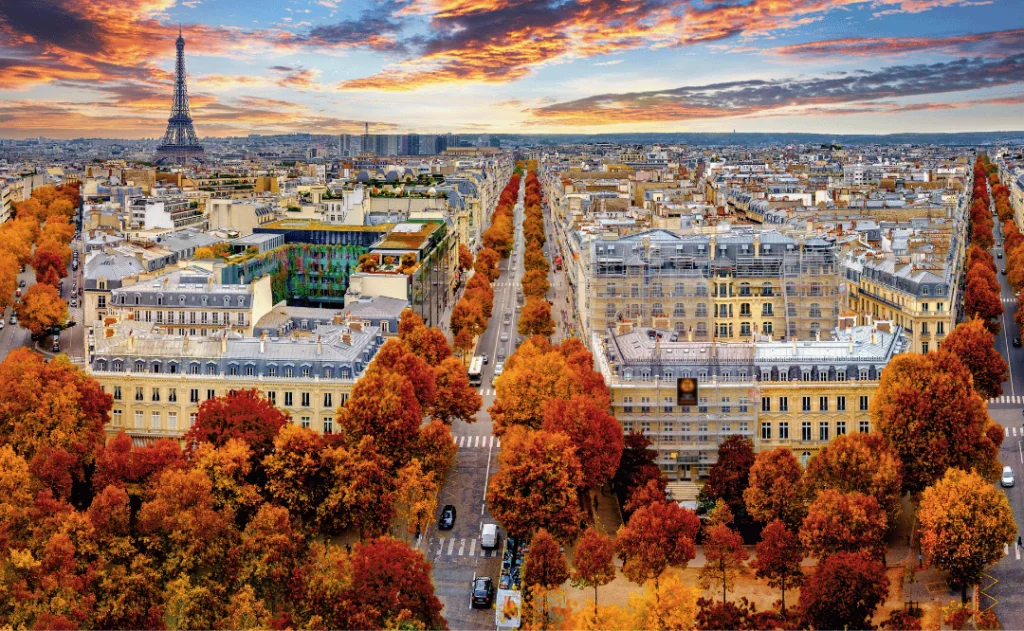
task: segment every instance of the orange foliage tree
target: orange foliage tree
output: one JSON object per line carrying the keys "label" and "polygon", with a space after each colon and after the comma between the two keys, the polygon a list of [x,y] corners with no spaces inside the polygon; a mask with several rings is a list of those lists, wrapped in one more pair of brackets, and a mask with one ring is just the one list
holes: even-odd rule
{"label": "orange foliage tree", "polygon": [[67,304],[59,295],[55,287],[48,284],[36,284],[28,288],[22,297],[21,302],[15,304],[14,308],[19,320],[20,325],[28,329],[35,335],[41,335],[56,327],[62,326],[68,321],[68,313]]}

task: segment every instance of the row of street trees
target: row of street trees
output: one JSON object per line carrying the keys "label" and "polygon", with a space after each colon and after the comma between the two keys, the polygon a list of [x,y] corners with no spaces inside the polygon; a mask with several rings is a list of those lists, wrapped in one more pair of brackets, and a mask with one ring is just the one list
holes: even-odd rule
{"label": "row of street trees", "polygon": [[4,309],[14,301],[18,283],[17,275],[21,266],[31,265],[35,272],[37,283],[25,291],[20,301],[14,302],[14,309],[22,326],[38,336],[64,325],[68,319],[67,304],[60,297],[57,288],[59,281],[67,275],[67,267],[72,257],[70,244],[75,232],[75,227],[72,221],[79,203],[79,184],[58,187],[48,186],[35,188],[30,199],[14,204],[15,218],[0,227],[0,309]]}
{"label": "row of street trees", "polygon": [[1000,297],[1000,289],[996,274],[995,262],[989,250],[994,244],[993,233],[994,222],[990,210],[991,200],[988,189],[987,156],[982,155],[977,158],[974,168],[973,201],[970,210],[970,221],[971,243],[968,251],[964,308],[968,317],[979,317],[993,334],[998,333],[1001,328],[1000,319],[1004,311]]}
{"label": "row of street trees", "polygon": [[[385,344],[336,416],[336,433],[321,434],[290,423],[288,416],[255,391],[240,391],[202,403],[184,452],[169,438],[138,448],[124,432],[104,445],[104,424],[111,410],[111,396],[64,358],[46,362],[26,349],[15,349],[0,367],[0,544],[15,556],[0,568],[0,624],[21,628],[447,628],[430,579],[430,563],[406,543],[385,534],[396,518],[414,530],[433,518],[438,486],[456,458],[448,424],[456,417],[471,421],[481,404],[459,361],[453,357],[444,335],[407,310],[400,323],[399,338]],[[361,540],[349,549],[334,538],[346,531],[358,531]]]}
{"label": "row of street trees", "polygon": [[460,266],[465,270],[472,266],[475,272],[468,282],[464,294],[453,308],[450,319],[454,348],[463,355],[473,348],[476,339],[486,331],[493,310],[494,294],[492,283],[500,276],[499,264],[502,258],[507,258],[512,248],[514,237],[512,223],[513,213],[519,190],[521,169],[518,167],[503,190],[492,216],[492,223],[483,234],[484,247],[477,252],[475,264],[467,247],[460,246],[459,255]]}
{"label": "row of street trees", "polygon": [[540,335],[548,337],[554,332],[555,325],[551,315],[551,303],[545,298],[550,286],[548,279],[551,265],[543,253],[543,246],[546,241],[540,187],[536,172],[536,161],[529,161],[525,184],[523,233],[525,241],[524,260],[524,275],[521,280],[521,287],[526,300],[519,319],[518,330],[519,334],[525,336]]}

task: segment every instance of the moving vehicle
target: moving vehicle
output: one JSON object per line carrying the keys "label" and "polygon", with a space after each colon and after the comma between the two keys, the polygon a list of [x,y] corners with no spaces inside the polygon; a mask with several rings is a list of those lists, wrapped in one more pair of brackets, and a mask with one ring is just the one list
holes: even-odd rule
{"label": "moving vehicle", "polygon": [[495,589],[491,577],[474,577],[471,586],[472,591],[471,602],[471,608],[490,608],[493,604]]}
{"label": "moving vehicle", "polygon": [[1006,268],[1002,268],[1001,273],[1004,275],[1008,274],[1007,273]]}
{"label": "moving vehicle", "polygon": [[5,326],[5,322],[1,317],[0,319],[0,330],[3,330]]}
{"label": "moving vehicle", "polygon": [[504,362],[498,361],[495,365],[491,384],[494,385],[497,379],[503,372]]}
{"label": "moving vehicle", "polygon": [[77,307],[77,300],[74,298],[72,298],[69,303],[70,306],[73,307]]}
{"label": "moving vehicle", "polygon": [[15,296],[20,298],[22,294],[21,288],[17,288],[16,291]]}
{"label": "moving vehicle", "polygon": [[18,322],[17,316],[13,311],[10,317],[10,324],[12,324],[16,325]]}
{"label": "moving vehicle", "polygon": [[509,340],[509,335],[507,331],[502,331],[499,338],[501,342],[505,342]]}
{"label": "moving vehicle", "polygon": [[1021,338],[1019,337],[1015,337],[1012,342],[1013,346],[1016,347],[1020,347],[1021,345]]}
{"label": "moving vehicle", "polygon": [[498,539],[497,526],[494,524],[484,524],[481,533],[481,547],[485,549],[495,549],[498,545]]}
{"label": "moving vehicle", "polygon": [[998,257],[996,258],[1002,259],[1003,257],[1003,256],[1002,252],[997,252],[996,256]]}
{"label": "moving vehicle", "polygon": [[444,506],[438,524],[438,530],[451,530],[454,526],[456,515],[456,509],[454,506],[449,504]]}
{"label": "moving vehicle", "polygon": [[1004,466],[1001,478],[1001,487],[1013,487],[1015,483],[1014,476],[1012,469],[1008,466]]}
{"label": "moving vehicle", "polygon": [[480,386],[482,379],[482,371],[484,363],[482,356],[474,356],[471,361],[468,371],[469,382],[471,386]]}
{"label": "moving vehicle", "polygon": [[489,357],[486,353],[480,356],[483,358],[483,364],[485,365],[489,364]]}
{"label": "moving vehicle", "polygon": [[497,360],[500,362],[504,362],[504,361],[506,357],[506,352],[504,348],[500,348],[498,351],[497,356]]}
{"label": "moving vehicle", "polygon": [[21,279],[18,286],[21,288],[27,287],[26,286],[27,282],[23,279]]}

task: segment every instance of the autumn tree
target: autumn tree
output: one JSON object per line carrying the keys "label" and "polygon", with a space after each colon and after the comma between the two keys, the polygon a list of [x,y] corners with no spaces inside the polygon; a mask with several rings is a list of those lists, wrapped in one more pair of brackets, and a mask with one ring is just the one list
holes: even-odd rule
{"label": "autumn tree", "polygon": [[550,284],[547,279],[547,274],[538,270],[534,270],[525,273],[521,280],[521,284],[524,296],[528,299],[532,298],[537,299],[542,299],[547,293],[550,288]]}
{"label": "autumn tree", "polygon": [[608,629],[665,630],[688,630],[693,628],[698,613],[699,589],[686,583],[674,572],[667,572],[656,583],[650,582],[642,590],[630,592],[629,601],[628,626],[611,624],[601,627],[601,631]]}
{"label": "autumn tree", "polygon": [[444,477],[454,464],[458,449],[452,437],[450,426],[439,420],[435,420],[420,427],[416,438],[414,451],[422,463],[425,470],[432,472],[440,479]]}
{"label": "autumn tree", "polygon": [[[623,561],[622,573],[632,582],[640,586],[652,580],[656,594],[659,593],[659,579],[669,567],[683,567],[696,556],[695,539],[701,525],[695,513],[672,502],[657,502],[639,508],[632,515],[626,525],[620,528],[616,541],[617,554]],[[664,628],[664,620],[658,618],[659,628]]]}
{"label": "autumn tree", "polygon": [[801,590],[799,602],[808,623],[815,629],[871,629],[871,619],[876,609],[888,596],[889,582],[883,562],[862,553],[841,552],[829,556],[820,563],[817,569],[805,583]]}
{"label": "autumn tree", "polygon": [[14,255],[9,252],[4,250],[0,250],[0,309],[5,309],[13,303],[18,285],[18,278],[19,268],[18,263]]}
{"label": "autumn tree", "polygon": [[59,252],[51,248],[43,248],[41,247],[36,249],[35,253],[31,261],[31,265],[36,274],[36,283],[44,283],[56,287],[60,279],[67,276],[66,264],[63,258]]}
{"label": "autumn tree", "polygon": [[517,537],[530,535],[542,527],[560,541],[569,543],[577,537],[582,516],[577,499],[577,491],[583,479],[582,468],[569,438],[563,434],[515,428],[506,433],[499,456],[499,470],[492,476],[488,486],[487,501],[492,513],[509,534]]}
{"label": "autumn tree", "polygon": [[398,516],[407,524],[407,534],[418,533],[425,531],[428,524],[432,519],[437,506],[437,497],[439,489],[438,481],[433,472],[424,470],[419,460],[415,458],[398,471],[396,483],[397,491]]}
{"label": "autumn tree", "polygon": [[487,322],[481,305],[477,302],[463,297],[457,302],[450,315],[450,324],[453,335],[457,337],[464,333],[471,339],[480,335],[486,330]]}
{"label": "autumn tree", "polygon": [[656,450],[650,448],[651,444],[650,440],[641,432],[631,431],[624,436],[624,447],[619,467],[612,479],[612,483],[627,514],[630,512],[627,501],[637,490],[645,487],[650,483],[654,483],[660,493],[660,500],[665,498],[666,483],[663,475],[656,462],[658,455]]}
{"label": "autumn tree", "polygon": [[[395,462],[377,449],[375,437],[367,435],[350,447],[338,444],[326,448],[321,454],[324,470],[328,475],[328,483],[322,502],[316,506],[316,524],[321,533],[327,535],[338,535],[346,528],[357,526],[363,539],[384,535],[394,519],[397,496],[395,487],[396,477],[394,470]],[[415,495],[418,491],[410,491],[410,495]]]}
{"label": "autumn tree", "polygon": [[613,559],[615,548],[615,542],[613,538],[602,535],[594,527],[590,527],[585,530],[581,539],[577,544],[574,555],[574,568],[571,578],[573,586],[580,589],[590,587],[594,588],[594,616],[598,616],[598,588],[613,581],[616,575]]}
{"label": "autumn tree", "polygon": [[390,339],[378,350],[373,360],[368,367],[364,376],[377,375],[388,372],[402,376],[410,382],[421,409],[428,410],[433,406],[436,396],[436,386],[435,371],[424,359],[409,351],[407,345],[399,339]]}
{"label": "autumn tree", "polygon": [[494,423],[494,433],[499,436],[513,426],[523,426],[538,430],[542,426],[545,404],[552,399],[568,399],[574,394],[581,393],[566,367],[566,358],[559,353],[544,350],[528,339],[506,363],[504,372],[496,384],[496,401],[489,411]]}
{"label": "autumn tree", "polygon": [[444,333],[434,327],[427,328],[424,324],[422,318],[411,309],[407,308],[402,312],[399,323],[399,337],[405,344],[408,350],[421,358],[433,367],[437,367],[445,359],[452,356],[452,352]]}
{"label": "autumn tree", "polygon": [[413,446],[423,415],[412,383],[402,375],[387,370],[372,374],[367,374],[357,381],[346,404],[338,410],[337,417],[338,425],[349,444],[355,445],[365,436],[373,436],[381,453],[397,462],[405,462]]}
{"label": "autumn tree", "polygon": [[795,533],[789,530],[781,520],[776,519],[767,524],[761,534],[761,540],[755,547],[756,557],[750,562],[757,578],[766,580],[770,587],[781,589],[781,610],[784,615],[786,610],[785,597],[787,586],[800,586],[804,577],[801,565],[803,554],[799,539]]}
{"label": "autumn tree", "polygon": [[809,462],[804,479],[809,497],[812,501],[822,490],[833,489],[846,493],[856,492],[872,496],[887,516],[889,528],[894,525],[899,514],[902,491],[901,463],[896,453],[881,434],[873,432],[846,434],[835,438]]}
{"label": "autumn tree", "polygon": [[951,581],[961,589],[962,602],[967,603],[967,586],[978,584],[983,568],[1003,557],[1003,545],[1012,544],[1017,529],[1012,510],[1005,495],[983,477],[974,472],[967,473],[957,468],[951,468],[936,482],[922,493],[918,519],[921,525],[920,538],[922,550],[932,564],[950,572]]}
{"label": "autumn tree", "polygon": [[744,597],[737,602],[719,601],[702,598],[697,601],[698,609],[696,620],[696,629],[701,630],[779,629],[788,627],[784,618],[774,611],[758,612],[756,606]]}
{"label": "autumn tree", "polygon": [[305,534],[296,528],[287,508],[268,502],[261,504],[251,520],[247,523],[231,553],[237,571],[236,582],[252,589],[255,597],[264,601],[275,610],[290,602],[288,584],[300,564],[305,553]]}
{"label": "autumn tree", "polygon": [[733,515],[724,500],[719,499],[706,529],[703,544],[705,563],[698,573],[701,586],[706,589],[713,589],[721,585],[723,603],[727,600],[728,585],[737,579],[745,569],[744,563],[750,557],[743,547],[742,537],[729,526],[733,520]]}
{"label": "autumn tree", "polygon": [[141,497],[143,492],[152,480],[158,477],[167,469],[184,469],[188,467],[188,463],[176,439],[165,438],[157,440],[146,446],[134,447],[130,436],[122,430],[106,443],[97,454],[92,479],[94,491],[100,492],[110,485],[125,489],[128,494],[134,497]]}
{"label": "autumn tree", "polygon": [[59,295],[55,287],[48,284],[34,284],[23,295],[21,301],[15,304],[14,309],[21,326],[28,329],[34,335],[41,335],[65,324],[69,318],[67,304]]}
{"label": "autumn tree", "polygon": [[997,461],[998,445],[993,439],[1001,440],[1004,431],[988,417],[984,401],[974,392],[969,369],[951,352],[941,349],[924,355],[905,354],[895,357],[883,372],[871,406],[871,413],[875,425],[893,448],[902,462],[904,491],[916,494],[941,477],[947,469],[954,467],[966,470],[977,468],[985,477],[994,478],[1000,469]]}
{"label": "autumn tree", "polygon": [[748,486],[750,470],[754,462],[753,444],[749,438],[738,435],[729,435],[719,447],[717,462],[710,468],[708,478],[703,487],[702,493],[711,503],[720,499],[726,502],[738,522],[746,522],[747,516],[743,495]]}
{"label": "autumn tree", "polygon": [[568,399],[550,399],[544,408],[543,429],[553,433],[563,433],[569,437],[580,462],[586,464],[583,474],[582,487],[589,489],[599,488],[611,479],[618,467],[623,449],[623,436],[621,427],[616,419],[587,395],[575,395]]}
{"label": "autumn tree", "polygon": [[209,443],[220,448],[233,438],[246,443],[252,451],[254,463],[258,463],[273,450],[274,440],[280,428],[289,422],[289,416],[277,408],[256,389],[230,391],[227,395],[209,399],[201,403],[194,424],[184,436],[186,442]]}
{"label": "autumn tree", "polygon": [[860,551],[880,559],[884,557],[887,519],[874,497],[855,492],[844,493],[834,489],[825,489],[810,505],[800,531],[801,543],[811,555],[822,558],[837,552],[853,552]]}
{"label": "autumn tree", "polygon": [[458,247],[458,255],[459,267],[464,271],[469,270],[473,265],[473,255],[466,245],[460,243]]}
{"label": "autumn tree", "polygon": [[1002,383],[1009,379],[1008,364],[995,347],[994,336],[985,326],[982,320],[975,318],[959,325],[940,343],[942,348],[955,354],[971,372],[975,389],[985,400],[1002,395]]}
{"label": "autumn tree", "polygon": [[274,440],[274,450],[263,460],[267,477],[266,492],[276,503],[286,508],[293,517],[313,526],[316,522],[318,509],[324,501],[326,493],[332,482],[331,474],[322,457],[322,452],[326,447],[322,436],[311,429],[288,423],[278,433]]}
{"label": "autumn tree", "polygon": [[447,357],[434,370],[435,376],[436,392],[434,402],[430,409],[432,417],[450,424],[456,419],[468,423],[474,422],[480,409],[482,400],[475,388],[470,385],[466,370],[461,361],[453,357]]}
{"label": "autumn tree", "polygon": [[548,622],[547,597],[549,592],[558,588],[569,579],[569,571],[566,559],[554,538],[545,529],[539,529],[533,536],[524,562],[522,578],[524,585],[529,586],[534,597],[541,599],[542,617],[541,628],[546,630]]}
{"label": "autumn tree", "polygon": [[747,511],[755,520],[766,523],[779,518],[792,528],[799,525],[805,513],[805,494],[801,480],[803,469],[790,449],[779,447],[773,450],[758,453],[750,470],[748,487],[744,492],[744,499]]}
{"label": "autumn tree", "polygon": [[0,437],[28,462],[43,449],[50,449],[50,455],[59,450],[71,455],[75,464],[72,474],[76,480],[85,481],[85,468],[92,465],[104,441],[104,423],[108,420],[112,402],[111,395],[103,392],[98,383],[87,376],[65,358],[60,357],[50,361],[26,348],[15,348],[0,364]]}
{"label": "autumn tree", "polygon": [[983,320],[987,329],[994,334],[1000,331],[1001,327],[999,320],[1004,310],[998,293],[992,291],[988,284],[977,279],[973,279],[967,283],[964,295],[964,310],[968,317],[977,317]]}
{"label": "autumn tree", "polygon": [[441,614],[442,604],[435,595],[430,572],[432,567],[420,551],[412,549],[404,543],[388,537],[381,537],[355,545],[351,558],[351,581],[349,589],[354,607],[368,615],[369,628],[386,628],[385,621],[393,619],[407,611],[414,628],[447,629],[447,623]]}
{"label": "autumn tree", "polygon": [[555,325],[551,317],[551,305],[545,300],[531,298],[526,301],[521,311],[517,330],[520,335],[528,336],[539,335],[547,337],[554,333]]}

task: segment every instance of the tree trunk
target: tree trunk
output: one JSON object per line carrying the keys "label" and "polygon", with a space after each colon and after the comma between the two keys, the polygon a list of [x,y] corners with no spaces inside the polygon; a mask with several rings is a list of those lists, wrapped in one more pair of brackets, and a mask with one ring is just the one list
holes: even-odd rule
{"label": "tree trunk", "polygon": [[655,595],[656,605],[656,615],[658,626],[658,630],[660,631],[665,627],[664,623],[662,619],[662,611],[660,605],[660,600],[659,577],[656,576],[654,579]]}
{"label": "tree trunk", "polygon": [[781,585],[781,612],[784,616],[786,612],[785,597],[785,581],[783,578]]}
{"label": "tree trunk", "polygon": [[723,605],[726,601],[727,597],[727,578],[726,565],[724,559],[720,561],[720,567],[722,579],[723,593]]}
{"label": "tree trunk", "polygon": [[965,581],[961,586],[961,592],[962,604],[967,604],[968,600],[967,591],[967,586]]}
{"label": "tree trunk", "polygon": [[598,586],[595,582],[594,588],[595,592],[594,605],[595,623],[598,615]]}

